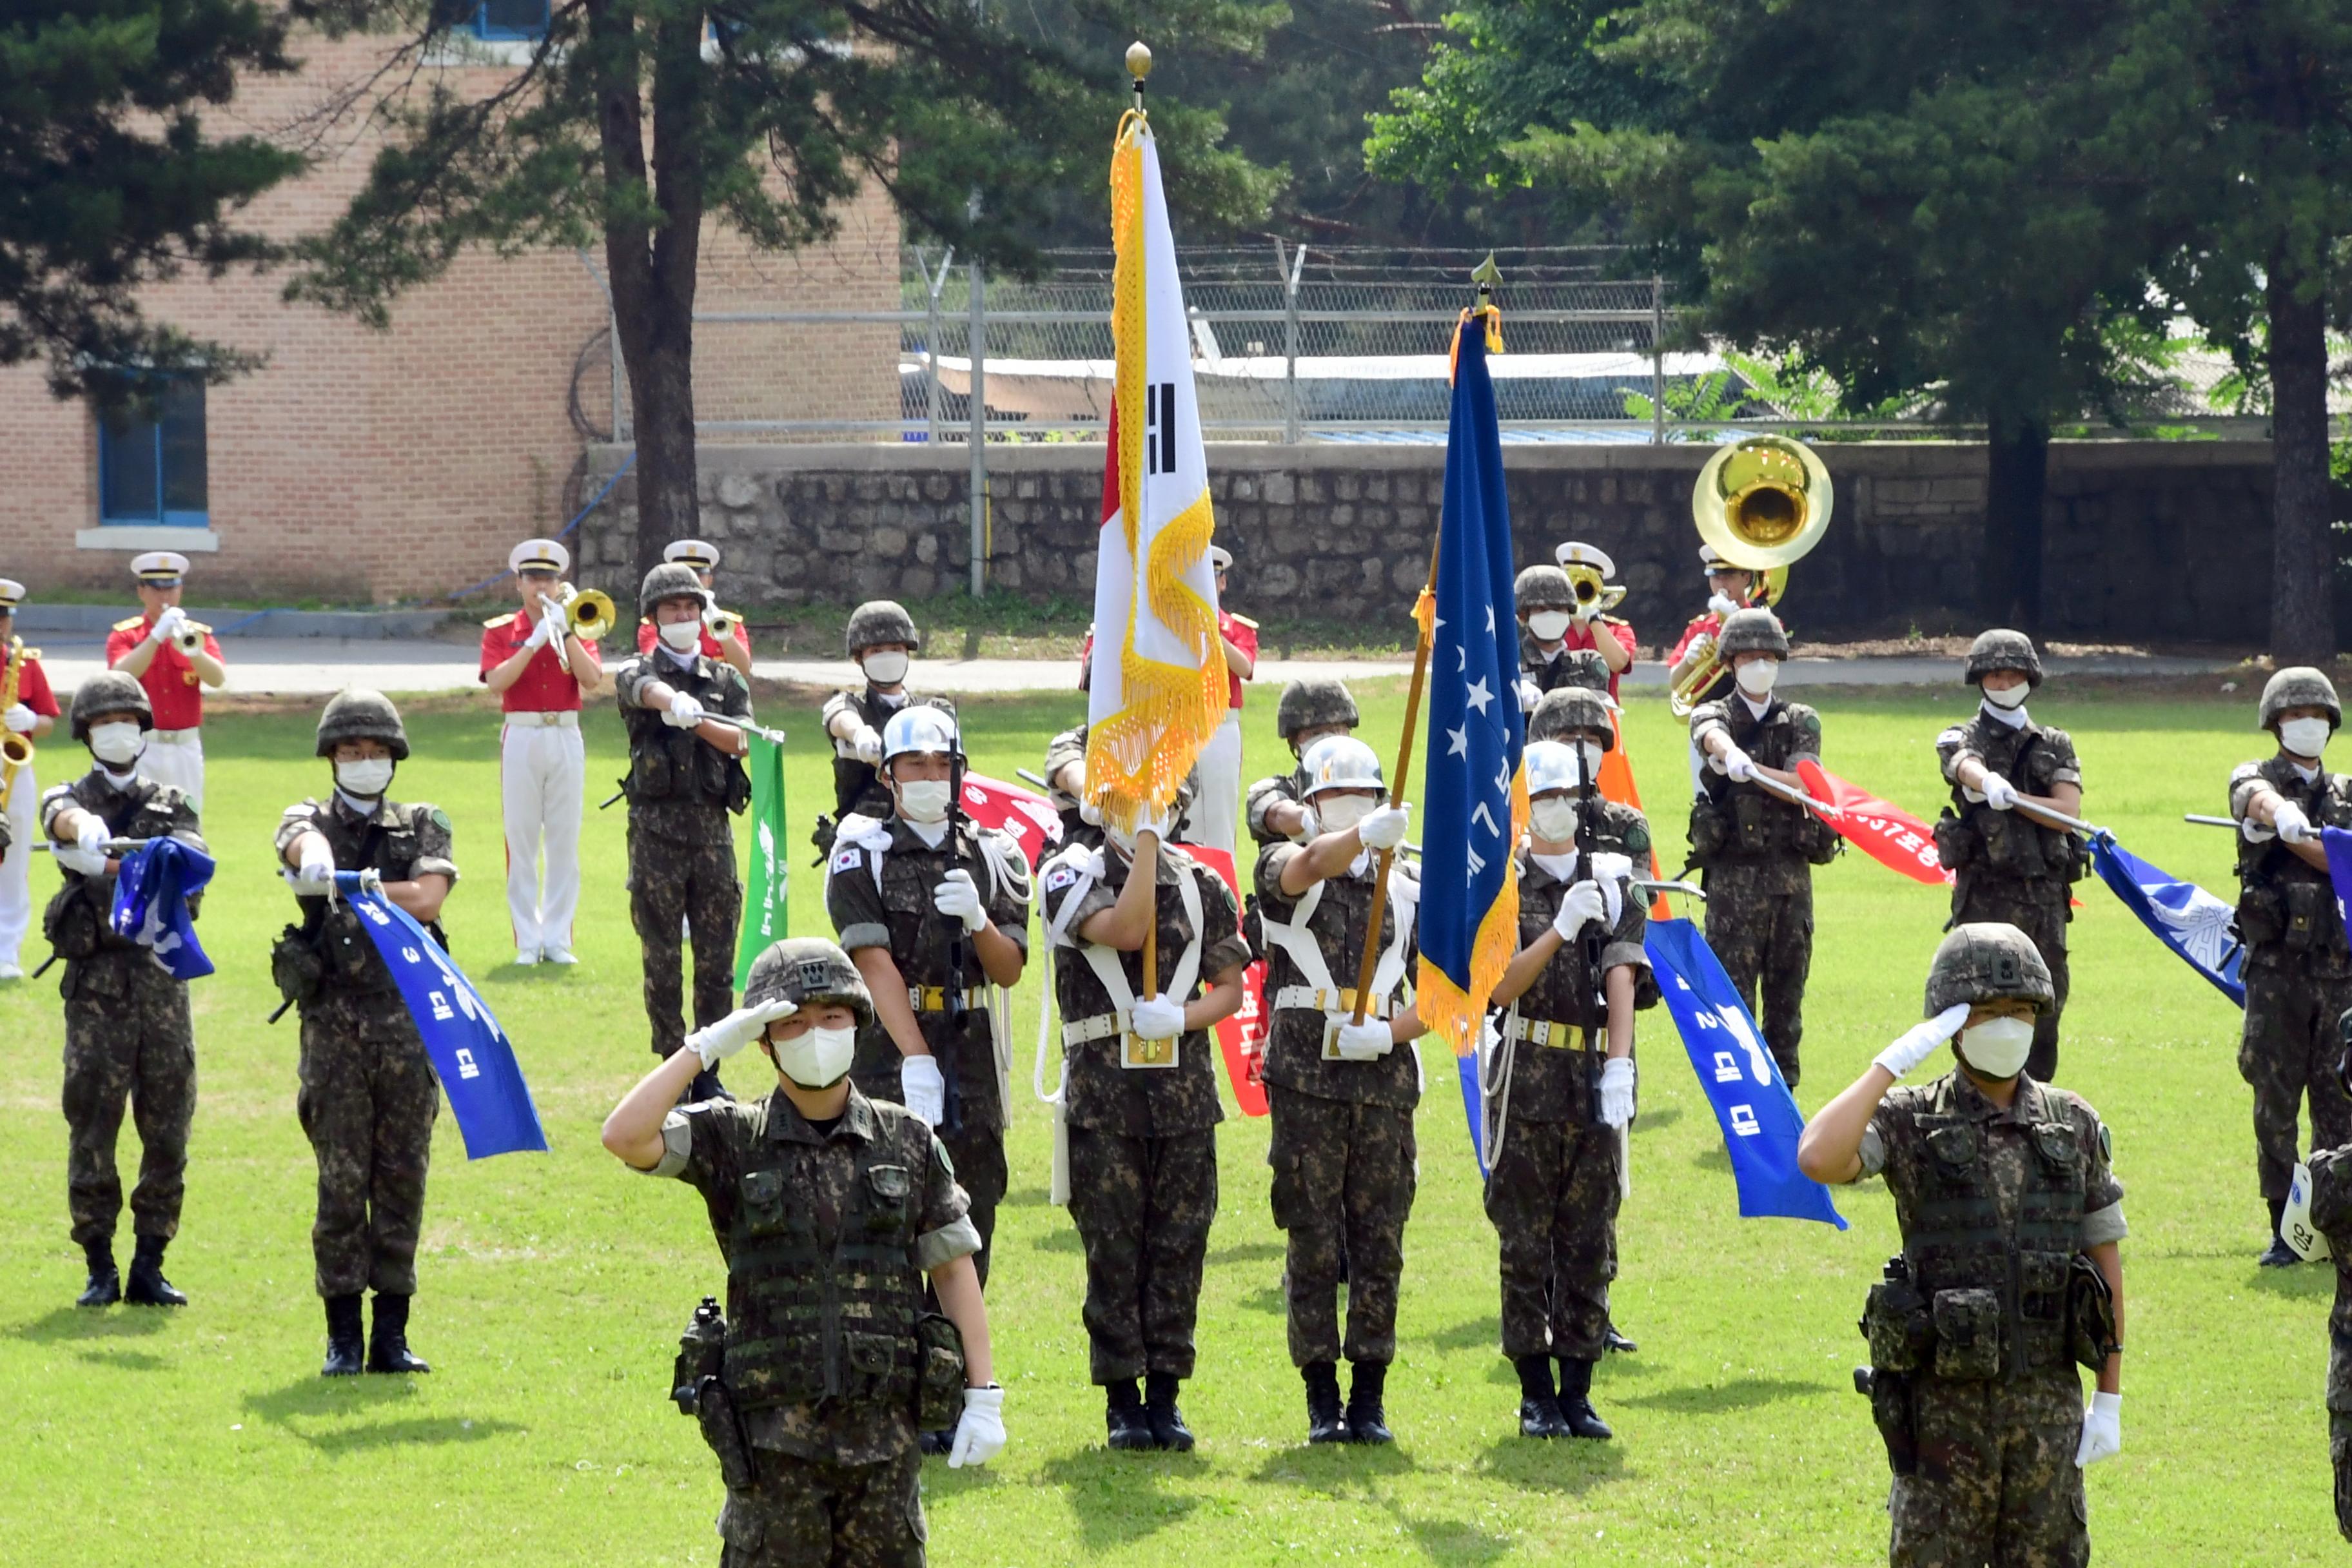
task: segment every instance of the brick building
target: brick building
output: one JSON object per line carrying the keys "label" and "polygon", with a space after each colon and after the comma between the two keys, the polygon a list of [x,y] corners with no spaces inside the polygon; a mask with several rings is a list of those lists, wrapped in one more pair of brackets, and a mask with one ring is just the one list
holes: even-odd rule
{"label": "brick building", "polygon": [[[193,596],[310,595],[339,602],[385,601],[449,590],[500,570],[512,541],[555,527],[592,431],[611,431],[614,384],[603,337],[608,319],[598,252],[462,256],[443,279],[398,300],[386,332],[309,306],[282,303],[280,276],[184,279],[150,292],[149,311],[197,335],[267,354],[266,366],[223,387],[190,387],[168,399],[160,423],[104,431],[87,405],[51,399],[37,363],[0,371],[0,574],[24,579],[37,597],[79,588],[127,592],[131,552],[169,547],[193,558]],[[896,418],[899,398],[896,327],[703,324],[697,331],[698,416],[709,422],[805,417],[818,411],[797,389],[824,385],[827,416]],[[698,310],[820,310],[896,305],[899,229],[886,194],[872,184],[845,212],[835,243],[792,255],[763,255],[716,226],[704,237]],[[316,112],[339,85],[363,79],[383,53],[382,38],[298,39],[299,75],[246,82],[215,122],[307,144]],[[268,194],[247,215],[255,226],[283,238],[325,227],[363,179],[375,143],[347,126],[318,145],[314,171]],[[491,39],[437,64],[464,91],[487,91],[505,78],[515,45]],[[490,0],[488,15],[514,11],[517,0]],[[870,414],[851,392],[871,384]]]}

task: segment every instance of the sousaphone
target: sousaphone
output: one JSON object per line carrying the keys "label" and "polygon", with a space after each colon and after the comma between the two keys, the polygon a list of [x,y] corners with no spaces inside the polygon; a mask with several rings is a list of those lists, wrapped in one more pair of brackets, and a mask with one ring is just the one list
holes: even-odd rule
{"label": "sousaphone", "polygon": [[[1774,434],[1747,437],[1719,447],[1700,473],[1692,500],[1693,518],[1702,540],[1730,565],[1748,571],[1759,579],[1748,595],[1747,607],[1778,607],[1785,592],[1789,566],[1818,545],[1832,515],[1835,496],[1829,473],[1816,454],[1801,442]],[[1669,704],[1677,717],[1686,717],[1721,672],[1721,658],[1712,652],[1672,684]]]}

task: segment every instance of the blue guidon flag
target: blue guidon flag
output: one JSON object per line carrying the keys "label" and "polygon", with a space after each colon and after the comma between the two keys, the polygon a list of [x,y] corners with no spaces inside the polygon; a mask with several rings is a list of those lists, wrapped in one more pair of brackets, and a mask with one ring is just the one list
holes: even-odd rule
{"label": "blue guidon flag", "polygon": [[1434,593],[1424,593],[1414,612],[1430,646],[1425,812],[1416,990],[1419,1016],[1454,1050],[1474,1148],[1479,1146],[1482,1114],[1476,1045],[1488,998],[1518,945],[1518,889],[1514,852],[1527,823],[1528,805],[1521,762],[1525,733],[1516,695],[1517,648],[1512,544],[1494,393],[1486,356],[1501,343],[1492,310],[1464,317],[1454,339],[1454,374]]}
{"label": "blue guidon flag", "polygon": [[122,856],[110,920],[115,933],[148,949],[176,980],[188,981],[214,973],[215,969],[198,940],[187,901],[208,885],[215,867],[208,855],[171,837],[157,837]]}
{"label": "blue guidon flag", "polygon": [[[2200,975],[2242,1008],[2245,1004],[2245,988],[2241,973],[2245,950],[2234,929],[2234,907],[2194,883],[2181,880],[2122,848],[2111,833],[2101,832],[2090,843],[2094,868],[2103,881],[2154,934]],[[2336,838],[2352,839],[2331,829],[2326,846],[2332,869],[2337,862]],[[2335,878],[2340,901],[2345,882],[2340,873]]]}

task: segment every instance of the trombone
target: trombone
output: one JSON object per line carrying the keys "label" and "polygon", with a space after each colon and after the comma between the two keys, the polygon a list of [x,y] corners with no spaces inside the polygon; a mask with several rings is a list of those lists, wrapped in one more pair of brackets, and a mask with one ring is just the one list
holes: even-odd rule
{"label": "trombone", "polygon": [[[1763,579],[1748,593],[1748,607],[1778,606],[1785,591],[1789,565],[1811,551],[1822,538],[1834,508],[1833,485],[1823,463],[1808,446],[1785,437],[1759,434],[1719,447],[1700,473],[1691,504],[1697,532],[1726,562]],[[1670,706],[1676,718],[1686,718],[1723,670],[1721,655],[1712,649],[1671,684]]]}
{"label": "trombone", "polygon": [[703,618],[704,629],[715,641],[723,644],[732,638],[742,623],[742,616],[738,613],[723,609],[714,605],[706,609]]}

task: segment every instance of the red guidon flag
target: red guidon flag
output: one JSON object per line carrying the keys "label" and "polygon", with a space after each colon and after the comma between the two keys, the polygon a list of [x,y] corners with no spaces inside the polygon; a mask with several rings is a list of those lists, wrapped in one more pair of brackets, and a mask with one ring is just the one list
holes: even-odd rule
{"label": "red guidon flag", "polygon": [[1816,761],[1800,761],[1796,769],[1811,795],[1839,809],[1826,818],[1844,838],[1884,865],[1922,884],[1943,886],[1953,882],[1953,874],[1942,868],[1931,828],[1916,816],[1825,771]]}
{"label": "red guidon flag", "polygon": [[[1243,971],[1243,1001],[1239,1012],[1216,1025],[1217,1038],[1236,1102],[1246,1117],[1267,1116],[1269,1104],[1262,1076],[1265,1049],[1270,1031],[1270,1016],[1264,1005],[1265,962],[1258,959]],[[1186,842],[1179,846],[1186,854],[1214,871],[1232,889],[1238,902],[1243,895],[1236,878],[1234,858],[1222,850]]]}
{"label": "red guidon flag", "polygon": [[961,804],[965,816],[979,826],[997,829],[1013,839],[1023,851],[1033,872],[1050,846],[1058,843],[1062,836],[1061,817],[1046,799],[1020,786],[967,771],[964,774]]}

